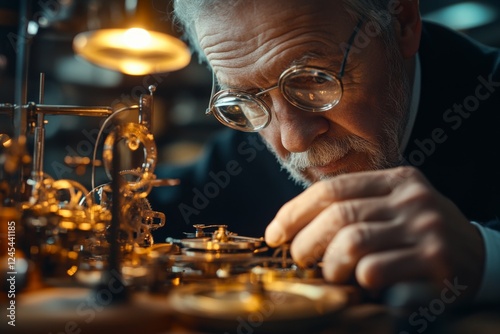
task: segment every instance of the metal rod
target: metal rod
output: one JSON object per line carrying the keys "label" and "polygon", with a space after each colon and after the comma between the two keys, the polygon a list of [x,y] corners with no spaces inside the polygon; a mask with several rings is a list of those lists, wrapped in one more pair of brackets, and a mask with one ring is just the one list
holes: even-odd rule
{"label": "metal rod", "polygon": [[[64,115],[83,116],[102,117],[106,117],[112,114],[114,110],[110,107],[102,106],[76,106],[54,105],[46,105],[34,104],[34,111],[39,114],[50,115]],[[0,114],[7,114],[12,116],[16,109],[21,109],[25,112],[30,109],[30,105],[25,105],[21,108],[19,108],[15,105],[10,104],[0,104]]]}
{"label": "metal rod", "polygon": [[118,281],[113,285],[116,290],[113,294],[112,304],[116,305],[122,303],[127,302],[129,298],[129,292],[124,282],[121,265],[122,259],[122,252],[120,242],[120,237],[121,225],[124,221],[122,212],[123,196],[122,188],[124,181],[120,174],[121,158],[120,151],[118,147],[118,140],[113,144],[112,173],[112,178],[111,182],[112,192],[112,201],[111,210],[112,216],[110,225],[108,229],[108,235],[110,248],[109,249],[108,265],[103,276],[104,280],[100,283],[108,287],[112,278]]}
{"label": "metal rod", "polygon": [[39,84],[39,104],[43,104],[44,102],[44,95],[45,79],[45,75],[44,73],[40,73]]}
{"label": "metal rod", "polygon": [[108,260],[104,269],[101,281],[93,290],[94,298],[100,298],[99,295],[103,290],[108,291],[110,286],[112,286],[112,297],[108,304],[113,305],[119,305],[128,302],[130,297],[128,289],[123,277],[121,265],[122,257],[122,252],[120,242],[120,237],[121,223],[124,222],[122,212],[123,194],[122,189],[124,181],[120,174],[120,164],[121,158],[118,146],[119,141],[115,141],[112,148],[113,152],[112,163],[112,178],[111,182],[112,194],[111,215],[112,213],[111,221],[106,233],[109,244],[109,249]]}
{"label": "metal rod", "polygon": [[45,115],[62,115],[83,116],[102,117],[106,117],[112,114],[114,110],[110,107],[102,106],[75,106],[53,105],[35,105],[35,113],[42,113]]}

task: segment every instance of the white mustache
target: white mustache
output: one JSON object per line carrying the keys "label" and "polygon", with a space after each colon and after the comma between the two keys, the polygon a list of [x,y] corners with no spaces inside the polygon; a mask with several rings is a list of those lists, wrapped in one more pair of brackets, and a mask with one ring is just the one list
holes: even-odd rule
{"label": "white mustache", "polygon": [[315,142],[307,151],[296,153],[290,153],[287,158],[283,162],[288,166],[298,170],[305,170],[306,168],[313,167],[324,166],[345,156],[348,152],[352,150],[360,152],[364,152],[373,153],[377,151],[372,144],[359,137],[351,135],[343,138],[334,140],[327,138],[322,138]]}

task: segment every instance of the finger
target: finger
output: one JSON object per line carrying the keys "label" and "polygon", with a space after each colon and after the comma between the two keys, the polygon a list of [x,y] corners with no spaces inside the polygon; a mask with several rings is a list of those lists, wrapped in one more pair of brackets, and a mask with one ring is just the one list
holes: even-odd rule
{"label": "finger", "polygon": [[433,266],[430,266],[426,256],[422,256],[422,250],[416,246],[410,248],[393,250],[382,252],[374,253],[367,255],[360,260],[356,268],[355,273],[356,278],[359,284],[363,287],[370,290],[380,290],[399,282],[414,281],[432,278],[433,276],[432,270]]}
{"label": "finger", "polygon": [[325,251],[323,258],[323,272],[326,280],[336,283],[343,283],[349,280],[353,275],[356,267],[361,258],[371,253],[384,251],[391,249],[408,247],[416,243],[412,235],[405,233],[404,224],[392,221],[390,222],[363,222],[350,225],[343,228],[337,233]]}
{"label": "finger", "polygon": [[383,221],[391,219],[393,215],[392,210],[387,206],[382,198],[378,198],[361,199],[336,202],[324,209],[313,221],[298,232],[293,241],[291,247],[291,254],[295,262],[301,266],[308,266],[314,263],[322,257],[325,250],[338,232],[342,230],[345,226],[363,221]]}
{"label": "finger", "polygon": [[322,211],[333,202],[356,198],[363,198],[377,196],[382,196],[390,193],[394,186],[407,179],[409,173],[406,167],[396,168],[396,169],[347,174],[318,182],[284,205],[278,212],[276,216],[266,229],[265,236],[266,242],[272,247],[277,246],[288,240],[292,239],[297,233]]}

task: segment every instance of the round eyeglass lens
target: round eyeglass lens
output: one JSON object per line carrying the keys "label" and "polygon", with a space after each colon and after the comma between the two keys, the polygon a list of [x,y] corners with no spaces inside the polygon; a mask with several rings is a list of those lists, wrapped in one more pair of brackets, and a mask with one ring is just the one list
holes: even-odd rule
{"label": "round eyeglass lens", "polygon": [[221,94],[216,94],[214,97],[213,107],[215,116],[224,123],[234,128],[246,131],[257,131],[267,126],[270,120],[270,114],[263,102],[248,94],[239,92],[230,91],[226,91]]}
{"label": "round eyeglass lens", "polygon": [[314,68],[307,67],[303,68],[291,68],[289,72],[284,72],[280,80],[280,88],[287,100],[293,105],[301,109],[308,111],[316,112],[328,110],[335,106],[339,102],[342,95],[342,91],[341,82],[333,75],[327,72]]}

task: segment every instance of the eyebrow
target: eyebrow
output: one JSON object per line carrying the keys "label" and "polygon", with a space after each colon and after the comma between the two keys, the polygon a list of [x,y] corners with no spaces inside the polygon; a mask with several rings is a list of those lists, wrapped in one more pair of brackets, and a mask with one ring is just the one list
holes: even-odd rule
{"label": "eyebrow", "polygon": [[283,69],[285,70],[290,67],[293,66],[308,65],[311,61],[315,61],[319,60],[327,63],[322,67],[328,67],[335,68],[339,67],[342,61],[342,58],[337,59],[337,57],[330,52],[329,52],[325,51],[316,52],[310,51],[303,54],[300,58],[296,58],[289,62],[287,66]]}
{"label": "eyebrow", "polygon": [[309,51],[301,56],[300,58],[296,58],[290,62],[287,66],[287,67],[301,65],[305,65],[310,61],[312,60],[325,59],[325,55],[320,53],[314,52]]}

